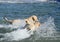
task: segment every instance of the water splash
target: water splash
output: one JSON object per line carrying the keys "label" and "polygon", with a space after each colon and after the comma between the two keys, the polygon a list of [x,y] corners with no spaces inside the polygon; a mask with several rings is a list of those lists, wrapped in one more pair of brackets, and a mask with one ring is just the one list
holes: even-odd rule
{"label": "water splash", "polygon": [[[5,37],[3,39],[10,41],[15,40],[17,41],[20,40],[27,38],[31,37],[30,36],[30,35],[26,29],[21,30],[19,29],[15,31],[12,31],[14,32],[4,34]],[[2,40],[2,39],[1,38],[1,40]]]}
{"label": "water splash", "polygon": [[[44,21],[44,22],[42,22],[40,28],[39,26],[39,30],[38,28],[33,34],[33,32],[29,33],[31,32],[26,30],[27,29],[23,29],[21,30],[20,28],[16,30],[9,33],[1,34],[5,37],[0,39],[2,40],[6,39],[4,40],[10,40],[10,41],[14,40],[18,40],[16,41],[21,40],[31,37],[30,40],[35,40],[33,41],[41,39],[42,36],[43,38],[46,37],[54,37],[55,36],[54,33],[56,32],[55,27],[56,29],[54,22],[54,18],[50,17],[43,19],[40,18],[44,18],[43,17],[39,18]],[[47,20],[45,21],[43,20]],[[22,23],[23,23],[23,22],[22,21]],[[32,35],[34,36],[31,36]]]}
{"label": "water splash", "polygon": [[[49,38],[53,38],[54,40],[55,36],[58,36],[54,34],[57,32],[55,28],[56,28],[55,24],[54,23],[54,18],[51,17],[47,18],[45,16],[44,20],[48,20],[44,22],[43,22],[39,28],[40,29],[37,29],[34,35],[30,40],[34,39],[33,40],[33,41],[42,39],[43,38],[44,39],[45,37],[45,40]],[[40,19],[43,20],[43,18],[42,16]]]}

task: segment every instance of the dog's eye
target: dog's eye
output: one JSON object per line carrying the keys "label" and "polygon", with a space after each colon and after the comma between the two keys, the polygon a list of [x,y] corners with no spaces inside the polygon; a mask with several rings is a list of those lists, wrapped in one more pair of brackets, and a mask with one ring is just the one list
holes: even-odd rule
{"label": "dog's eye", "polygon": [[27,24],[27,21],[26,22]]}

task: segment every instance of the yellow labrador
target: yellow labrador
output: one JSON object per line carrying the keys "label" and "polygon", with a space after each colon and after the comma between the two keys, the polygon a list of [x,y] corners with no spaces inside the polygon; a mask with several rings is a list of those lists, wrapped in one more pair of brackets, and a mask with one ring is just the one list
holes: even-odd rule
{"label": "yellow labrador", "polygon": [[35,23],[30,22],[27,18],[26,21],[26,28],[29,30],[35,31],[38,27],[39,29],[40,23],[41,22],[37,21],[33,22]]}
{"label": "yellow labrador", "polygon": [[26,28],[28,30],[34,30],[35,28],[34,23],[33,23],[29,21],[28,20],[27,18],[26,23],[25,29]]}
{"label": "yellow labrador", "polygon": [[[30,30],[31,30],[35,31],[34,30],[40,26],[40,22],[38,20],[37,16],[34,15],[30,17],[26,19],[25,18],[26,25],[29,25],[25,27]],[[20,19],[10,20],[9,21],[6,17],[3,19],[11,24],[16,24],[16,25],[20,23],[22,21]]]}
{"label": "yellow labrador", "polygon": [[[38,20],[37,16],[34,15],[28,18],[27,19],[27,20],[33,23],[36,21],[38,21]],[[26,19],[25,19],[25,20],[26,20]]]}
{"label": "yellow labrador", "polygon": [[[19,23],[22,21],[20,19],[10,20],[9,20],[5,17],[4,16],[4,20],[10,23],[10,24],[14,24]],[[33,23],[36,21],[38,21],[37,16],[34,15],[26,19],[25,18],[25,22],[27,20]]]}

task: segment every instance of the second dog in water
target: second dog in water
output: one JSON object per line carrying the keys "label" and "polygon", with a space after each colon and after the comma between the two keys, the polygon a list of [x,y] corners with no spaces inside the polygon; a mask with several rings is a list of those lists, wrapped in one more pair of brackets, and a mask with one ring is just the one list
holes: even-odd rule
{"label": "second dog in water", "polygon": [[[38,20],[37,16],[34,15],[26,19],[24,19],[26,23],[25,28],[27,28],[29,30],[33,30],[33,31],[37,29],[38,27],[39,29],[40,23]],[[3,19],[7,22],[13,25],[13,24],[20,23],[22,21],[20,19],[10,20],[5,17]]]}

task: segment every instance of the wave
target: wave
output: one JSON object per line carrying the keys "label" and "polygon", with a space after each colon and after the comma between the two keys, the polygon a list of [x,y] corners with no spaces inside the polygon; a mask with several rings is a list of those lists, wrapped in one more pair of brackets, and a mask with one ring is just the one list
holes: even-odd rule
{"label": "wave", "polygon": [[0,0],[0,2],[7,3],[35,3],[38,2],[36,3],[41,2],[46,2],[51,0]]}
{"label": "wave", "polygon": [[[4,37],[0,38],[0,40],[8,40],[8,41],[13,41],[14,39],[15,41],[22,40],[27,38],[29,38],[29,37],[32,38],[30,40],[32,40],[33,39],[33,40],[38,40],[41,39],[41,37],[55,37],[54,33],[57,32],[55,28],[56,28],[55,24],[54,24],[54,18],[50,17],[49,18],[47,17],[46,19],[45,17],[41,17],[39,18],[40,22],[42,20],[43,22],[41,23],[41,26],[39,27],[40,28],[35,31],[36,32],[28,31],[26,29],[20,29],[21,27],[19,27],[17,30],[14,30],[15,31],[9,32],[9,33],[4,33],[4,34],[3,33],[0,33],[0,35],[4,36]],[[8,26],[8,25],[5,25]],[[14,26],[12,28],[14,27]],[[23,23],[23,22],[22,22]],[[2,26],[3,26],[3,25]],[[32,36],[31,36],[32,35]],[[34,39],[33,38],[34,38]]]}

